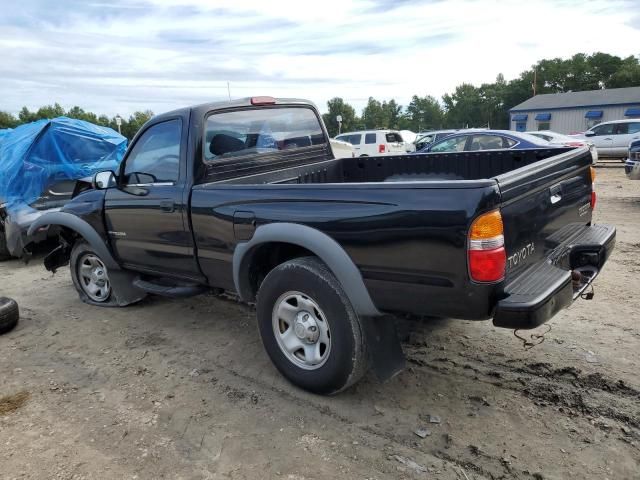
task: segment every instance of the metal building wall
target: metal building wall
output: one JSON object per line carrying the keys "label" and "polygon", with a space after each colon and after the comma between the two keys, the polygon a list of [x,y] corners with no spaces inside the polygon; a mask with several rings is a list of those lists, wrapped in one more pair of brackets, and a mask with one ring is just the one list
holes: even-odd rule
{"label": "metal building wall", "polygon": [[[538,123],[535,119],[536,115],[542,113],[551,113],[550,130],[560,133],[567,134],[573,132],[581,132],[588,129],[589,125],[585,116],[588,111],[593,110],[603,110],[603,115],[600,121],[603,122],[614,120],[629,119],[624,114],[626,110],[633,107],[626,105],[624,106],[619,106],[601,107],[597,106],[580,108],[555,110],[551,109],[543,111],[532,111],[526,112],[518,111],[517,114],[528,113],[527,124],[527,131],[533,131],[538,130]],[[516,130],[516,122],[510,121],[510,130]],[[511,113],[512,118],[515,113]]]}

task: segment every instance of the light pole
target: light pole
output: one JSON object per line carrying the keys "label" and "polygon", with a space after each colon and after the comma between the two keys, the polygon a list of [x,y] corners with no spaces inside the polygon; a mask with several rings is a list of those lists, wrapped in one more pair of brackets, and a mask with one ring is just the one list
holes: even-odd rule
{"label": "light pole", "polygon": [[121,134],[121,130],[122,118],[118,115],[116,115],[115,119],[117,127],[118,127],[118,133]]}
{"label": "light pole", "polygon": [[341,131],[342,117],[341,115],[337,115],[336,118],[337,123],[338,121],[338,135],[340,135]]}

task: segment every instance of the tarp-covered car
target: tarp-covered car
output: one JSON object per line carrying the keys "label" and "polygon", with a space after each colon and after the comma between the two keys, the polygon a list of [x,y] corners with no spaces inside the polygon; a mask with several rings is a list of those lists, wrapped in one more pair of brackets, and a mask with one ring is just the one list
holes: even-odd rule
{"label": "tarp-covered car", "polygon": [[126,151],[127,139],[111,129],[80,120],[59,117],[51,120],[42,120],[19,126],[12,130],[4,131],[0,137],[0,259],[22,256],[25,247],[28,243],[41,241],[55,232],[41,231],[28,239],[26,233],[31,223],[45,212],[62,207],[71,197],[77,180],[91,176],[95,173],[106,169],[116,170]]}

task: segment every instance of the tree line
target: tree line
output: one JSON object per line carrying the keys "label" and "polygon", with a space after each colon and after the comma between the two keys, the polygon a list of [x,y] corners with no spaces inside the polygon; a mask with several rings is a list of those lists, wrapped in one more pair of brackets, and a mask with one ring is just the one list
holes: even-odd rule
{"label": "tree line", "polygon": [[[62,116],[86,121],[102,126],[109,127],[118,132],[116,117],[109,117],[103,114],[99,115],[76,106],[66,111],[60,104],[56,103],[53,105],[48,105],[40,108],[34,111],[30,111],[27,107],[23,107],[19,112],[17,117],[8,112],[0,111],[0,129],[9,128],[14,128],[19,125],[32,122],[43,119],[50,119]],[[131,140],[143,124],[155,114],[149,110],[144,111],[136,111],[126,119],[121,117],[121,134]]]}
{"label": "tree line", "polygon": [[[447,93],[439,100],[429,94],[423,97],[414,95],[408,105],[402,106],[392,99],[380,101],[371,96],[359,117],[353,107],[338,96],[327,102],[328,112],[322,116],[331,136],[338,134],[337,116],[342,115],[342,132],[364,129],[386,128],[411,130],[417,132],[431,129],[477,127],[487,127],[501,129],[509,129],[509,109],[537,94],[640,86],[640,67],[639,58],[632,56],[624,58],[600,52],[591,55],[580,53],[568,59],[555,58],[541,60],[513,80],[507,81],[501,73],[497,75],[495,82],[476,86],[466,83],[457,86],[451,94]],[[57,103],[31,111],[24,106],[17,117],[7,112],[0,111],[0,128],[14,128],[18,125],[45,118],[53,118],[64,115],[112,128],[117,131],[116,118],[83,110],[78,105],[67,111]],[[128,119],[122,118],[121,132],[131,140],[138,130],[154,113],[149,110],[134,112]]]}
{"label": "tree line", "polygon": [[507,81],[501,73],[497,75],[495,82],[476,86],[466,83],[457,86],[453,92],[445,94],[440,101],[429,94],[423,97],[414,95],[406,107],[398,104],[395,100],[383,101],[370,97],[360,116],[356,114],[355,109],[339,97],[328,100],[328,113],[322,115],[331,137],[338,133],[337,115],[342,115],[342,132],[364,129],[386,128],[411,130],[416,132],[433,129],[448,128],[487,127],[497,129],[509,129],[509,110],[536,94],[559,93],[574,91],[640,86],[640,60],[632,56],[625,58],[599,52],[591,55],[580,53],[568,59],[555,58],[541,60],[513,80]]}

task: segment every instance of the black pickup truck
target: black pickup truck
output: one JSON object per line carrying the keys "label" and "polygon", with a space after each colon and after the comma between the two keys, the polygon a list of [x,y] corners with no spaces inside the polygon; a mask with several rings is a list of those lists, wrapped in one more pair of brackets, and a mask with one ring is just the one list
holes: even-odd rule
{"label": "black pickup truck", "polygon": [[389,314],[397,312],[478,320],[493,319],[494,325],[515,329],[536,328],[585,292],[615,247],[615,227],[590,223],[595,200],[591,154],[584,148],[554,148],[516,151],[502,150],[334,159],[326,130],[315,107],[305,100],[256,98],[184,108],[155,117],[144,126],[133,141],[118,172],[102,172],[61,211],[43,215],[30,229],[31,233],[50,225],[60,230],[60,245],[44,259],[50,271],[70,262],[71,276],[82,300],[95,305],[125,305],[139,300],[149,293],[176,297],[194,295],[208,289],[236,292],[244,301],[256,303],[258,327],[264,346],[277,368],[296,385],[320,393],[336,393],[357,381],[371,367],[384,379],[403,365],[402,351]]}

